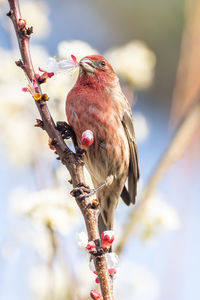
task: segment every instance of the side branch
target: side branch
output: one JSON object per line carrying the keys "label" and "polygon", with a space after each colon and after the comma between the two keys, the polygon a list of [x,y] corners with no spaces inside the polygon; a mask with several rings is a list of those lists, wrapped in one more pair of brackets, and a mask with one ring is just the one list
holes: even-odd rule
{"label": "side branch", "polygon": [[[26,29],[26,22],[22,19],[18,0],[8,0],[11,9],[7,15],[11,18],[14,26],[18,42],[21,55],[21,60],[15,63],[22,68],[30,84],[35,84],[39,96],[39,100],[34,97],[38,110],[43,121],[37,121],[37,126],[42,127],[47,133],[51,141],[53,141],[53,145],[61,161],[69,171],[72,179],[72,183],[74,188],[82,185],[86,185],[83,170],[83,155],[73,153],[67,146],[50,113],[47,105],[45,96],[42,92],[40,84],[35,74],[32,63],[29,45],[30,35],[33,32],[32,27]],[[88,240],[95,242],[97,251],[95,254],[91,254],[93,258],[97,274],[99,278],[102,295],[104,300],[113,300],[112,280],[108,272],[105,256],[105,253],[100,246],[100,240],[98,228],[98,223],[99,207],[98,203],[92,206],[87,197],[81,197],[76,196],[76,201],[83,215],[88,233]]]}

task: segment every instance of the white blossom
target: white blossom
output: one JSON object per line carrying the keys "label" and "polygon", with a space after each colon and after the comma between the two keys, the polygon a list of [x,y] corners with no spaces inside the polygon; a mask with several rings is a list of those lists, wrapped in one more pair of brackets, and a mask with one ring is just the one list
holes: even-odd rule
{"label": "white blossom", "polygon": [[54,229],[62,234],[67,234],[71,230],[73,225],[78,224],[79,220],[76,206],[74,201],[71,200],[69,194],[67,190],[63,188],[61,189],[54,188],[50,189],[46,189],[40,190],[33,192],[29,192],[23,189],[13,190],[11,197],[11,208],[14,213],[26,216],[30,216],[33,221],[39,222],[43,224],[51,225]]}
{"label": "white blossom", "polygon": [[87,245],[88,241],[88,238],[86,232],[81,232],[77,234],[78,242],[78,246],[83,249],[85,249]]}
{"label": "white blossom", "polygon": [[[88,291],[89,291],[93,288],[94,282],[94,275],[91,271],[88,266],[88,263],[87,258],[83,261],[79,262],[78,266],[77,275],[77,281],[79,284],[79,292],[83,299],[87,299],[88,295]],[[83,275],[84,273],[84,277]]]}
{"label": "white blossom", "polygon": [[106,253],[105,255],[108,269],[113,268],[118,268],[119,266],[119,258],[116,253],[112,252],[110,253]]}
{"label": "white blossom", "polygon": [[176,211],[173,207],[164,201],[162,196],[159,194],[154,194],[148,199],[147,204],[142,215],[138,224],[137,228],[140,233],[141,237],[144,239],[148,239],[154,237],[156,233],[158,233],[162,230],[178,230],[180,227],[180,219],[177,212]]}
{"label": "white blossom", "polygon": [[29,284],[33,293],[34,294],[36,299],[43,300],[50,299],[54,294],[55,299],[66,299],[68,290],[70,288],[69,283],[65,269],[61,266],[57,264],[56,264],[51,271],[49,269],[47,265],[37,265],[32,268],[29,277]]}
{"label": "white blossom", "polygon": [[[0,135],[7,149],[6,154],[13,163],[17,165],[27,165],[39,154],[37,149],[41,149],[41,146],[45,144],[47,145],[47,139],[41,135],[37,135],[37,131],[35,130],[33,125],[30,121],[31,117],[27,115],[25,116],[21,113],[17,113],[12,116],[12,120],[11,118],[7,123],[5,118],[3,119],[5,123],[2,123],[2,118],[0,123],[0,127],[2,130]],[[8,113],[7,117],[10,115]]]}
{"label": "white blossom", "polygon": [[151,85],[154,75],[154,70],[156,59],[154,54],[146,45],[146,44],[140,41],[131,41],[126,45],[108,50],[105,54],[111,64],[116,72],[125,80],[129,82],[139,89],[143,89],[148,87]]}
{"label": "white blossom", "polygon": [[79,40],[73,40],[71,41],[61,41],[58,45],[58,54],[60,58],[67,59],[65,58],[70,58],[71,53],[72,54],[76,57],[78,61],[84,57],[84,56],[96,54],[98,53],[96,49],[92,48],[89,44],[83,41]]}
{"label": "white blossom", "polygon": [[147,299],[152,300],[156,300],[159,292],[159,288],[158,281],[154,274],[145,267],[136,264],[132,262],[128,259],[124,259],[120,269],[120,274],[117,276],[115,284],[115,299],[117,300],[121,299],[132,300],[132,299],[139,300],[145,300]]}
{"label": "white blossom", "polygon": [[[22,88],[25,84],[26,86],[27,81],[24,74],[20,68],[16,66],[15,61],[19,59],[19,53],[18,49],[9,50],[1,48],[0,49],[0,66],[1,64],[0,73],[0,84],[1,86],[3,82],[8,84],[9,83],[11,87],[12,86],[13,82],[18,83],[19,83],[19,92],[21,95],[21,86]],[[46,62],[48,57],[49,57],[48,52],[42,46],[38,45],[32,45],[31,48],[31,53],[33,64],[37,73],[39,67],[43,67]],[[7,91],[9,96],[9,88]]]}
{"label": "white blossom", "polygon": [[22,15],[24,19],[26,19],[28,23],[28,26],[33,26],[35,34],[34,33],[34,38],[42,38],[48,35],[49,34],[51,25],[48,19],[49,12],[49,8],[47,4],[47,2],[37,1],[39,2],[31,1],[24,1],[20,3]]}

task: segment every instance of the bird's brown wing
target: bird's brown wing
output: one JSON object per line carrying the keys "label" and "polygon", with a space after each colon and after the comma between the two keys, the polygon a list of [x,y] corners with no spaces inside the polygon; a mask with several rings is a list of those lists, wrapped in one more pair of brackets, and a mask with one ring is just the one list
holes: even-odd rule
{"label": "bird's brown wing", "polygon": [[[139,173],[139,169],[138,154],[136,142],[135,138],[135,134],[133,125],[132,116],[130,112],[129,111],[125,111],[123,115],[122,122],[128,141],[129,145],[130,153],[130,162],[128,176],[128,194],[125,186],[122,192],[122,198],[127,205],[130,205],[130,202],[135,203],[135,200],[137,192],[137,182],[139,178],[140,174]],[[128,196],[129,193],[129,198]]]}

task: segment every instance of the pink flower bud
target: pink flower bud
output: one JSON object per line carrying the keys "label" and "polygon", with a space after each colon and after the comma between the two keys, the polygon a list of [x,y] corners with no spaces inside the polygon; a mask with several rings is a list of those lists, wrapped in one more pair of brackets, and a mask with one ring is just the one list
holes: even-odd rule
{"label": "pink flower bud", "polygon": [[87,130],[82,133],[81,143],[81,147],[85,149],[86,149],[93,144],[94,140],[94,136],[92,131],[91,130]]}
{"label": "pink flower bud", "polygon": [[99,279],[100,278],[96,277],[95,281],[98,285],[99,283]]}
{"label": "pink flower bud", "polygon": [[19,19],[18,23],[18,27],[21,29],[25,28],[26,26],[26,20],[24,19]]}
{"label": "pink flower bud", "polygon": [[91,290],[90,295],[93,300],[103,300],[103,299],[99,291],[95,290]]}
{"label": "pink flower bud", "polygon": [[28,92],[28,88],[27,87],[23,87],[22,90],[24,92]]}
{"label": "pink flower bud", "polygon": [[105,231],[101,234],[102,242],[102,246],[105,250],[109,250],[110,247],[114,240],[114,231],[110,230],[106,231]]}
{"label": "pink flower bud", "polygon": [[96,245],[94,241],[89,241],[86,247],[89,251],[90,252],[96,252]]}
{"label": "pink flower bud", "polygon": [[113,276],[117,273],[117,270],[115,268],[111,268],[109,269],[108,270],[109,274]]}

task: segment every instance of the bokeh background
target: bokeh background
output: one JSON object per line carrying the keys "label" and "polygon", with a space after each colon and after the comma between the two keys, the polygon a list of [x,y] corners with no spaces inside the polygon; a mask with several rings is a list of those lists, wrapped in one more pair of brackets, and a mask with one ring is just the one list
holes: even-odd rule
{"label": "bokeh background", "polygon": [[[200,0],[170,0],[166,1],[150,0],[73,0],[46,1],[20,1],[23,18],[34,27],[34,34],[31,39],[31,49],[34,65],[37,72],[39,66],[45,68],[48,57],[56,56],[58,60],[70,58],[71,53],[79,59],[85,55],[100,53],[107,57],[120,77],[123,89],[133,108],[134,121],[139,153],[141,174],[137,203],[141,203],[145,187],[154,173],[180,122],[198,97],[200,78],[200,42]],[[69,193],[71,187],[68,182],[69,176],[48,147],[48,139],[45,132],[33,127],[38,113],[29,94],[21,91],[22,87],[26,86],[26,79],[21,70],[16,67],[14,61],[20,57],[11,21],[5,15],[8,10],[7,1],[1,0],[0,5],[0,146],[0,299],[7,300],[30,299],[42,300],[87,299],[91,288],[96,287],[94,275],[89,268],[87,253],[80,247],[84,245],[84,223],[79,211]],[[200,159],[199,127],[187,128],[185,144],[177,144],[171,162],[165,166],[165,173],[160,178],[141,211],[131,235],[122,250],[115,285],[115,299],[138,300],[180,300],[199,299],[200,243],[199,239]],[[65,120],[64,108],[66,95],[76,80],[77,72],[61,72],[43,85],[43,89],[50,97],[49,106],[55,120]],[[124,234],[124,225],[128,223],[133,207],[127,207],[120,201],[116,216],[115,228],[116,234],[115,249]]]}

